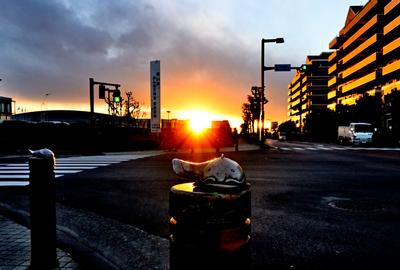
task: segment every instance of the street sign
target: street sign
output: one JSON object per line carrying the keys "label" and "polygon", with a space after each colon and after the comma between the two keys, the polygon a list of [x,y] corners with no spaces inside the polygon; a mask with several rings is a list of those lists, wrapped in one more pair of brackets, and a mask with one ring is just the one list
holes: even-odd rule
{"label": "street sign", "polygon": [[160,107],[161,109],[160,100],[160,62],[159,60],[155,60],[150,62],[150,90],[151,98],[150,96],[151,104],[151,132],[154,133],[160,133],[161,131],[161,112]]}
{"label": "street sign", "polygon": [[275,64],[274,69],[276,71],[291,71],[292,67],[291,69],[291,64]]}

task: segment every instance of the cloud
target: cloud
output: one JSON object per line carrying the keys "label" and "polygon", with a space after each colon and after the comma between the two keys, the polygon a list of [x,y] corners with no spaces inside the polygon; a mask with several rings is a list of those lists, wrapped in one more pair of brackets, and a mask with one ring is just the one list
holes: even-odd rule
{"label": "cloud", "polygon": [[52,92],[51,99],[60,102],[83,102],[87,101],[88,81],[89,76],[101,80],[121,83],[127,92],[132,89],[139,99],[146,102],[148,97],[148,82],[149,60],[160,59],[162,64],[163,88],[166,94],[163,98],[167,107],[179,106],[202,99],[216,107],[240,114],[240,106],[251,86],[259,82],[259,47],[250,47],[245,34],[234,32],[228,25],[222,13],[217,10],[203,9],[201,3],[183,5],[168,1],[104,1],[98,0],[76,1],[69,0],[51,1],[29,0],[4,0],[2,4],[0,15],[0,67],[3,84],[11,91],[10,95],[22,96],[34,100],[41,100],[44,92]]}

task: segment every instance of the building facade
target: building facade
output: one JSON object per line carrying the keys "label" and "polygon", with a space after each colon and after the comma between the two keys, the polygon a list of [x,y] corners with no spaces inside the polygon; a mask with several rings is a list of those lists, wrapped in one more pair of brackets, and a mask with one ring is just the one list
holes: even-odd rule
{"label": "building facade", "polygon": [[298,70],[295,75],[292,81],[288,86],[288,119],[296,123],[297,127],[303,128],[306,116],[314,110],[318,110],[327,107],[327,100],[328,88],[327,83],[329,78],[328,75],[328,58],[330,54],[329,52],[324,52],[319,55],[313,55],[307,56],[306,61],[307,70],[303,71]]}
{"label": "building facade", "polygon": [[329,45],[330,49],[334,50],[329,58],[329,67],[328,72],[330,79],[328,82],[329,91],[328,96],[328,108],[335,110],[337,105],[354,105],[359,98],[365,94],[372,95],[380,95],[384,102],[385,96],[400,89],[400,0],[370,0],[363,6],[350,6],[344,27],[340,30],[339,35],[332,40]]}
{"label": "building facade", "polygon": [[0,95],[0,120],[10,120],[12,115],[12,99],[7,97],[1,97]]}

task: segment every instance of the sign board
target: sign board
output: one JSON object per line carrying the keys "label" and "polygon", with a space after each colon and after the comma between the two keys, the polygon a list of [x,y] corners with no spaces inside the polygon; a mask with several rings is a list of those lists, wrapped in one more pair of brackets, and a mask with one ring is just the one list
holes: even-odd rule
{"label": "sign board", "polygon": [[151,98],[150,96],[151,108],[151,122],[150,120],[151,128],[151,132],[153,133],[157,133],[161,132],[161,120],[160,115],[161,117],[160,100],[160,60],[150,61],[150,92]]}
{"label": "sign board", "polygon": [[276,71],[291,71],[292,67],[291,69],[291,64],[275,64],[274,69]]}

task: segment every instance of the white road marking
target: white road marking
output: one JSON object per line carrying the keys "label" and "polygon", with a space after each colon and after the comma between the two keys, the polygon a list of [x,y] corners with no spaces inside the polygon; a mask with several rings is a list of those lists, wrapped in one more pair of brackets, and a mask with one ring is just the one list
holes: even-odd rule
{"label": "white road marking", "polygon": [[335,150],[342,151],[346,150],[363,151],[400,151],[400,148],[388,148],[368,147],[352,147],[328,146],[324,146],[319,144],[310,147],[308,146],[298,147],[300,146],[286,147],[278,147],[278,149],[286,151],[302,151],[307,150],[316,151],[320,150],[325,151],[330,151]]}
{"label": "white road marking", "polygon": [[[160,152],[152,154],[144,154],[122,155],[109,155],[93,156],[71,157],[56,159],[55,172],[56,173],[55,177],[58,178],[68,174],[78,173],[83,171],[93,169],[123,162],[131,160],[153,156],[160,154]],[[0,179],[6,179],[0,181],[0,186],[25,186],[29,185],[29,181],[17,181],[23,179],[29,180],[29,162],[23,162],[21,163],[8,163],[0,164]],[[17,179],[14,182],[13,179]],[[5,181],[7,180],[13,180],[11,181]]]}
{"label": "white road marking", "polygon": [[0,181],[0,186],[25,186],[29,185],[29,182],[27,181]]}

